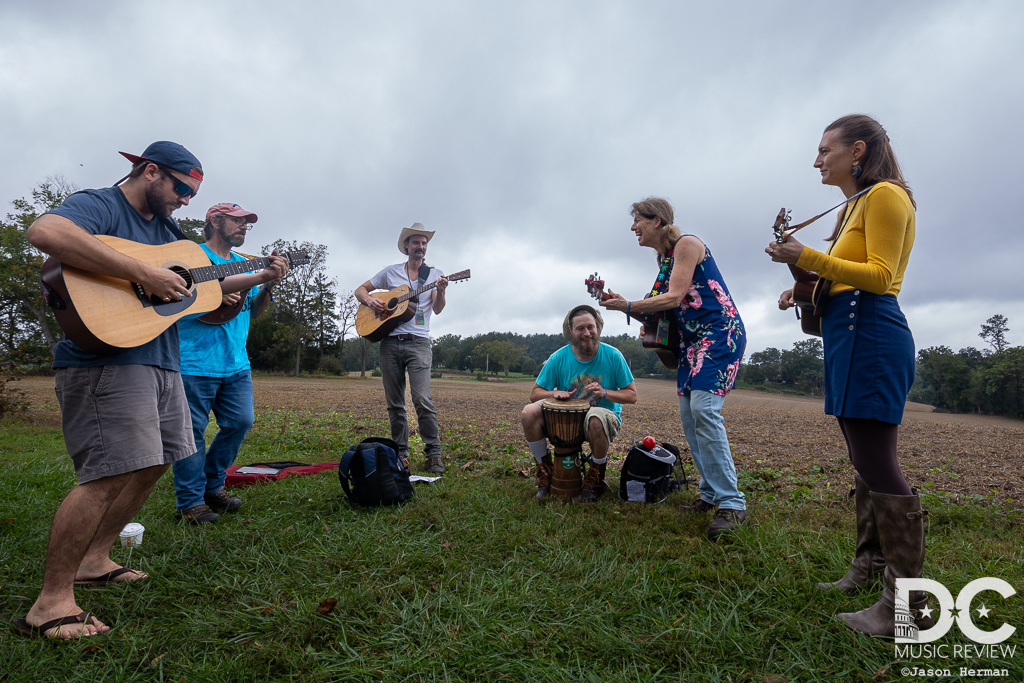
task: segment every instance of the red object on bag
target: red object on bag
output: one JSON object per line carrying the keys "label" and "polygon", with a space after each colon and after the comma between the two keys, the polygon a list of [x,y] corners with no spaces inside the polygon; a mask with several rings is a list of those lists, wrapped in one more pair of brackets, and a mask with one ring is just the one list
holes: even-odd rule
{"label": "red object on bag", "polygon": [[291,475],[307,475],[337,469],[339,462],[324,462],[301,467],[289,467],[281,469],[277,474],[249,474],[243,475],[234,473],[242,466],[234,465],[227,468],[224,487],[243,487],[252,485],[258,482],[266,482],[275,481]]}
{"label": "red object on bag", "polygon": [[648,450],[652,449],[657,445],[657,441],[652,436],[648,436],[643,439],[642,443],[644,447]]}

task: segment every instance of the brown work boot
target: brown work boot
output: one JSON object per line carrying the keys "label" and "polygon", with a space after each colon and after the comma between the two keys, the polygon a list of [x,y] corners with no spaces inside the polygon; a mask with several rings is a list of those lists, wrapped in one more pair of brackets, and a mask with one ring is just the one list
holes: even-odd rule
{"label": "brown work boot", "polygon": [[193,525],[200,525],[210,523],[214,523],[219,519],[219,514],[215,513],[206,504],[200,504],[184,510],[176,510],[175,515],[177,519],[186,521]]}
{"label": "brown work boot", "polygon": [[536,499],[541,500],[547,497],[550,493],[550,485],[553,466],[552,455],[549,453],[543,457],[542,461],[537,463],[536,469],[537,481],[537,488]]}
{"label": "brown work boot", "polygon": [[749,527],[749,522],[746,510],[728,509],[719,508],[714,519],[708,528],[707,535],[710,540],[716,540],[724,534],[732,533],[741,527]]}
{"label": "brown work boot", "polygon": [[605,474],[607,462],[598,465],[591,462],[584,478],[579,500],[581,502],[596,502],[606,489]]}
{"label": "brown work boot", "polygon": [[881,581],[885,567],[885,557],[883,556],[873,504],[867,484],[859,477],[855,477],[855,494],[857,535],[855,556],[846,575],[838,581],[817,583],[818,588],[824,590],[835,589],[851,595],[873,587],[875,583]]}
{"label": "brown work boot", "polygon": [[214,493],[205,493],[204,500],[211,510],[218,512],[235,512],[241,507],[242,503],[241,499],[230,494],[223,488]]}
{"label": "brown work boot", "polygon": [[440,453],[434,453],[426,457],[426,466],[429,473],[434,474],[443,474],[446,470]]}
{"label": "brown work boot", "polygon": [[[836,617],[854,630],[865,634],[892,638],[895,634],[896,609],[895,596],[895,583],[897,578],[921,578],[925,551],[924,532],[924,517],[927,513],[922,509],[919,497],[914,495],[904,496],[870,493],[874,506],[881,546],[886,562],[884,573],[884,588],[881,597],[875,605],[855,613],[842,613]],[[934,625],[934,617],[922,615],[921,611],[928,606],[928,593],[921,591],[914,591],[909,594],[909,605],[901,605],[902,617],[909,617],[900,626],[927,629]]]}
{"label": "brown work boot", "polygon": [[704,513],[715,509],[714,505],[705,501],[702,498],[698,498],[696,502],[690,505],[681,505],[677,506],[677,509],[683,512],[696,513]]}

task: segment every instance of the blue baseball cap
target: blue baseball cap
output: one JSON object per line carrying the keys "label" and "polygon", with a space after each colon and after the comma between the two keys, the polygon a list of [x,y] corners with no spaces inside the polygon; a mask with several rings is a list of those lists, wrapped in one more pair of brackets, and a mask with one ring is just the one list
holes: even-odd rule
{"label": "blue baseball cap", "polygon": [[187,175],[199,180],[203,180],[203,172],[200,161],[190,152],[180,144],[168,141],[158,141],[149,145],[140,156],[122,152],[118,152],[134,164],[144,161],[155,163]]}

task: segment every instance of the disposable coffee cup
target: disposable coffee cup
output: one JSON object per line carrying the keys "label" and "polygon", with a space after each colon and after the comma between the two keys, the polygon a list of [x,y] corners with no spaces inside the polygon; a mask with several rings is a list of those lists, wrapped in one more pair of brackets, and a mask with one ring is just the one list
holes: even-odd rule
{"label": "disposable coffee cup", "polygon": [[130,547],[141,546],[144,532],[144,526],[138,523],[128,523],[123,529],[119,535],[122,546]]}

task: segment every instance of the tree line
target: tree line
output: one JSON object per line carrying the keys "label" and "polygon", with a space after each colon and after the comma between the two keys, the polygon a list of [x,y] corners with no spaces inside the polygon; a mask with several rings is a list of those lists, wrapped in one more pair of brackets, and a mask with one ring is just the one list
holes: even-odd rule
{"label": "tree line", "polygon": [[[252,321],[247,347],[253,369],[267,372],[340,374],[373,372],[379,365],[379,347],[355,335],[357,304],[353,291],[340,291],[336,280],[327,276],[327,247],[316,243],[279,240],[261,247],[258,253],[306,251],[310,262],[292,268],[288,277],[273,289],[273,302],[266,314]],[[9,367],[39,366],[51,359],[51,349],[62,334],[41,293],[40,274],[45,257],[28,243],[25,232],[38,215],[57,206],[77,188],[59,176],[45,180],[32,190],[31,197],[13,200],[13,209],[0,224],[0,362]],[[997,314],[986,321],[978,335],[988,343],[989,349],[966,348],[956,352],[943,345],[919,350],[916,360],[916,379],[909,399],[954,412],[972,412],[1024,417],[1024,347],[1008,347],[1008,320]],[[548,356],[567,342],[560,334],[488,333],[464,337],[448,333],[433,340],[433,364],[439,372],[465,372],[509,376],[511,372],[535,376]],[[743,387],[822,395],[824,374],[822,340],[813,338],[796,342],[790,350],[770,348],[750,354],[741,367],[737,384]],[[635,376],[675,379],[675,369],[664,368],[653,351],[644,348],[638,340],[625,334],[602,339],[621,351]],[[204,220],[180,219],[178,223],[189,238],[202,243]]]}

